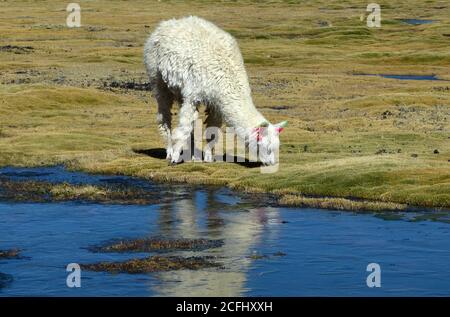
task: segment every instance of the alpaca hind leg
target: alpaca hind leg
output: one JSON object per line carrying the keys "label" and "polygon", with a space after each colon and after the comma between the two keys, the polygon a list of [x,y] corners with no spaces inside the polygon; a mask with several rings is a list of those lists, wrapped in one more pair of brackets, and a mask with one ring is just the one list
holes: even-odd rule
{"label": "alpaca hind leg", "polygon": [[213,154],[215,145],[219,140],[219,131],[222,124],[222,119],[219,113],[212,112],[208,111],[206,120],[205,120],[207,132],[207,144],[205,145],[204,162],[213,162],[214,158]]}
{"label": "alpaca hind leg", "polygon": [[174,97],[173,95],[162,80],[163,79],[159,79],[156,84],[155,95],[158,104],[157,117],[157,122],[159,131],[161,135],[164,139],[166,144],[166,159],[170,160],[172,156],[172,149],[171,126],[171,122],[172,116],[171,109],[174,101]]}

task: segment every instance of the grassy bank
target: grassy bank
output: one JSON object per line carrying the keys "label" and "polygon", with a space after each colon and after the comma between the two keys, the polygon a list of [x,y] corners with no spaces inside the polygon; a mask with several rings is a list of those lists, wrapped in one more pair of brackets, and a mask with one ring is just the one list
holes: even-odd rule
{"label": "grassy bank", "polygon": [[[441,79],[450,80],[450,5],[445,1],[379,1],[382,9],[382,28],[370,29],[359,19],[365,12],[366,1],[344,1],[191,1],[187,4],[181,1],[99,1],[82,4],[82,28],[74,29],[65,28],[65,3],[52,1],[28,1],[0,2],[2,17],[0,21],[0,165],[33,166],[63,163],[72,168],[94,172],[126,174],[162,181],[224,185],[235,189],[276,194],[284,204],[322,206],[329,202],[340,207],[345,200],[351,208],[352,201],[340,198],[357,198],[366,202],[367,210],[377,205],[387,209],[410,205],[438,208],[450,208],[450,81],[404,81],[360,74],[435,74]],[[281,136],[280,170],[275,174],[261,174],[259,169],[231,163],[187,163],[172,167],[161,157],[163,144],[155,125],[155,102],[145,87],[146,78],[142,60],[143,42],[159,20],[195,14],[213,21],[236,37],[244,55],[256,105],[272,121],[289,120],[289,126]],[[434,19],[432,24],[414,26],[401,22],[405,18]]]}

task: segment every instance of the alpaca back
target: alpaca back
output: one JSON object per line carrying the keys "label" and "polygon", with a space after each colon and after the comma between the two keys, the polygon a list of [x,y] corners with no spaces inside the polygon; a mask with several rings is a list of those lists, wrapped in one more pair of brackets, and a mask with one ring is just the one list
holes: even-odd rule
{"label": "alpaca back", "polygon": [[187,17],[180,19],[173,19],[160,23],[145,44],[144,58],[148,73],[151,81],[157,80],[159,75],[170,88],[181,92],[183,98],[188,98],[194,102],[201,102],[207,104],[224,104],[230,100],[251,100],[251,93],[241,53],[235,39],[229,34],[208,21],[195,17]]}

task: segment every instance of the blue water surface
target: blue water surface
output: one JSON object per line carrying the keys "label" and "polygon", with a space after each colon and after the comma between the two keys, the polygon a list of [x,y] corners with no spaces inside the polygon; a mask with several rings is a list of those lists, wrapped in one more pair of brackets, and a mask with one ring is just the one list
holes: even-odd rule
{"label": "blue water surface", "polygon": [[435,22],[434,20],[426,19],[403,19],[400,21],[402,21],[408,24],[413,25],[431,24],[431,23]]}
{"label": "blue water surface", "polygon": [[[36,203],[0,202],[0,249],[18,248],[22,250],[21,258],[0,260],[0,296],[235,296],[341,296],[362,295],[367,296],[450,295],[450,224],[444,222],[397,220],[385,220],[370,214],[310,209],[282,208],[257,205],[228,190],[220,188],[193,188],[178,186],[172,189],[183,193],[175,199],[150,205],[117,205],[80,202]],[[117,261],[154,255],[150,253],[93,253],[88,248],[112,239],[150,237],[155,236],[167,238],[203,238],[224,241],[221,247],[200,251],[174,251],[164,255],[193,256],[209,255],[222,264],[223,268],[161,272],[149,274],[115,274],[81,271],[81,288],[68,288],[66,266],[70,263],[91,263],[101,261]],[[43,177],[53,181],[52,174],[61,181],[68,177],[75,182],[79,180],[94,182],[110,177],[71,173],[65,174],[61,168],[14,170],[0,169],[0,175],[26,179]],[[381,288],[369,288],[365,281],[369,274],[366,270],[368,263],[378,263],[381,268]],[[157,191],[160,185],[149,182],[152,189]],[[27,174],[23,172],[43,173],[47,175]]]}

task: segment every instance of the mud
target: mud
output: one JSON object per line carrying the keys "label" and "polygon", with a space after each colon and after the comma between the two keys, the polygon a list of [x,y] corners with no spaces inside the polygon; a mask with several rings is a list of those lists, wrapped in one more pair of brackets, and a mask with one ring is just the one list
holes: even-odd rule
{"label": "mud", "polygon": [[34,47],[30,46],[25,46],[7,45],[3,45],[5,46],[0,46],[0,52],[5,52],[17,54],[22,54],[29,53],[33,51],[34,51]]}

